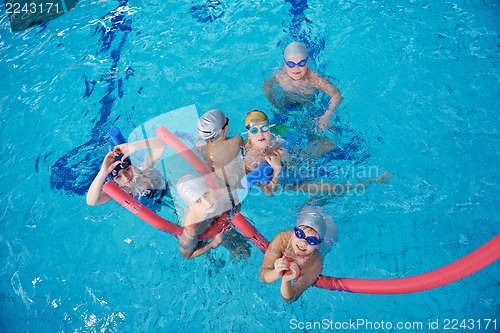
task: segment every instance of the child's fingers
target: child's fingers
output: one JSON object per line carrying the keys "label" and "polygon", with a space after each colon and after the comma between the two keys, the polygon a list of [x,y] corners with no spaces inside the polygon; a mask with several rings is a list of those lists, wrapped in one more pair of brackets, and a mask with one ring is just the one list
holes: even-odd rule
{"label": "child's fingers", "polygon": [[289,264],[287,260],[282,258],[276,260],[274,266],[276,270],[280,271],[285,270],[289,270]]}
{"label": "child's fingers", "polygon": [[109,174],[117,165],[121,163],[121,161],[117,160],[119,161],[116,161],[110,164],[107,171],[108,171]]}
{"label": "child's fingers", "polygon": [[281,272],[285,271],[289,271],[289,268],[285,265],[277,265],[279,266],[275,266],[275,270]]}
{"label": "child's fingers", "polygon": [[290,271],[293,272],[294,278],[298,277],[300,272],[300,269],[298,265],[294,262],[290,264]]}
{"label": "child's fingers", "polygon": [[[115,155],[113,151],[109,152],[108,152],[104,159],[104,164],[109,165],[114,164]],[[116,164],[113,166],[114,167]]]}
{"label": "child's fingers", "polygon": [[113,157],[113,159],[115,155],[114,151],[111,151],[106,154],[106,158]]}

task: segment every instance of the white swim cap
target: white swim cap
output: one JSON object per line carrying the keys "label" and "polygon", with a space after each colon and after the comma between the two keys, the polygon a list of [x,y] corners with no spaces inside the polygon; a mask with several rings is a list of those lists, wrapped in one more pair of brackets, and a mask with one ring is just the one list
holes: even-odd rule
{"label": "white swim cap", "polygon": [[189,206],[193,204],[210,189],[203,177],[192,174],[187,174],[179,179],[176,186],[179,195],[184,202]]}
{"label": "white swim cap", "polygon": [[224,130],[228,123],[228,119],[222,111],[218,109],[213,109],[208,111],[199,118],[197,126],[198,132],[201,138],[207,140],[219,140],[223,136]]}
{"label": "white swim cap", "polygon": [[316,212],[306,211],[300,213],[299,217],[296,222],[296,226],[306,226],[311,228],[315,230],[318,234],[320,239],[323,240],[326,232],[326,221],[322,214]]}
{"label": "white swim cap", "polygon": [[284,53],[284,59],[287,60],[292,58],[296,58],[307,59],[308,57],[308,51],[305,45],[299,42],[292,42],[285,48]]}

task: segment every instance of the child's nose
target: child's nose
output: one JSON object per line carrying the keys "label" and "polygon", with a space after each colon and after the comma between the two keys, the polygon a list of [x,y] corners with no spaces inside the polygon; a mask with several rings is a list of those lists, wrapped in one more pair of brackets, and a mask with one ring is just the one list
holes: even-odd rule
{"label": "child's nose", "polygon": [[205,198],[202,198],[202,203],[205,208],[207,208],[211,206],[211,202]]}

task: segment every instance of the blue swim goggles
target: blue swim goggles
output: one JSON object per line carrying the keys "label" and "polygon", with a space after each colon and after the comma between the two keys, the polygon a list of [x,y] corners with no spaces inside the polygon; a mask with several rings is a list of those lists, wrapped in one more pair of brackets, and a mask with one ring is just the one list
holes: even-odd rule
{"label": "blue swim goggles", "polygon": [[306,59],[303,59],[297,63],[296,63],[292,61],[286,61],[288,60],[284,59],[285,64],[290,68],[293,68],[297,66],[299,67],[303,67],[307,64],[308,60],[308,58],[304,58]]}
{"label": "blue swim goggles", "polygon": [[314,246],[320,244],[322,240],[314,236],[306,236],[303,230],[297,227],[295,227],[294,230],[295,236],[300,239],[305,239],[308,244]]}
{"label": "blue swim goggles", "polygon": [[[121,170],[125,169],[131,165],[131,160],[127,157],[124,161],[116,165],[114,169],[110,172],[110,176],[113,178],[115,178]],[[117,157],[119,161],[120,156],[124,156],[123,155],[122,153],[119,157]],[[117,160],[115,157],[115,161]]]}

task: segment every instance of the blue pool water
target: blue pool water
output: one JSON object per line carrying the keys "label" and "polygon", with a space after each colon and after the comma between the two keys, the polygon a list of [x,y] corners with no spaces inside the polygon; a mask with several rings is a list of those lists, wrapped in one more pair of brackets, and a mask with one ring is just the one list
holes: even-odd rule
{"label": "blue pool water", "polygon": [[[403,295],[362,295],[311,288],[291,306],[281,301],[278,284],[264,285],[257,280],[258,271],[263,255],[255,248],[248,260],[232,263],[224,247],[193,261],[184,261],[178,251],[176,239],[144,223],[115,203],[93,208],[86,205],[84,195],[110,144],[105,132],[115,124],[126,133],[162,113],[195,103],[199,113],[217,106],[229,116],[232,135],[240,133],[245,112],[254,108],[271,111],[260,85],[280,65],[281,53],[286,44],[298,38],[311,49],[312,67],[331,78],[345,97],[335,116],[333,138],[342,147],[357,139],[357,159],[338,160],[329,164],[343,171],[338,181],[356,181],[354,171],[371,167],[392,171],[392,184],[371,184],[363,195],[350,194],[321,203],[340,228],[339,242],[326,257],[324,275],[381,279],[411,276],[439,268],[473,251],[500,232],[499,178],[499,80],[499,4],[494,1],[425,2],[297,1],[226,2],[220,1],[152,2],[113,0],[100,2],[80,1],[74,10],[49,23],[13,34],[3,7],[0,11],[1,132],[0,243],[0,331],[5,332],[232,332],[335,331],[326,327],[308,329],[306,323],[364,321],[374,324],[346,330],[364,332],[442,332],[447,319],[474,320],[474,328],[455,327],[454,332],[492,332],[500,330],[498,263],[455,283],[429,291]],[[266,197],[262,195],[248,195],[241,210],[268,239],[293,224],[297,213],[308,198],[304,195]],[[408,330],[376,327],[382,322],[417,324]],[[440,323],[438,331],[428,323]]]}

